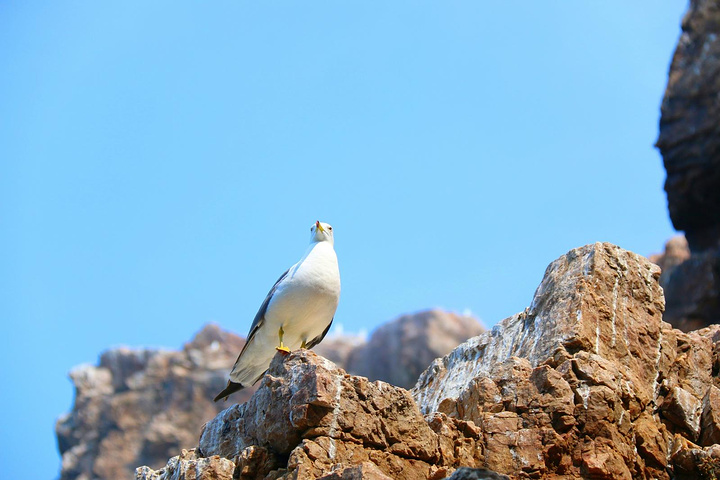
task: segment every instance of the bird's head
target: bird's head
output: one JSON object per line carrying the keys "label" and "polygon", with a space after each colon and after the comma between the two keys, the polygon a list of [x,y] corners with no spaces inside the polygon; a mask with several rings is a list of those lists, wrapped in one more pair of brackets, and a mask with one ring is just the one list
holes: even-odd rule
{"label": "bird's head", "polygon": [[316,221],[311,227],[311,243],[326,241],[331,242],[329,243],[334,244],[333,229],[331,225],[322,222]]}

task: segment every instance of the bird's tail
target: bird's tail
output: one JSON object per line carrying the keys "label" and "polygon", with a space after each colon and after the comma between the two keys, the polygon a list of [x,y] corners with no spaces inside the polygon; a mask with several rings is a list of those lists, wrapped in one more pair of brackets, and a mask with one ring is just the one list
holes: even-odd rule
{"label": "bird's tail", "polygon": [[240,390],[245,387],[240,383],[233,382],[229,380],[226,388],[217,395],[214,399],[215,403],[216,402],[221,399],[226,400],[229,395]]}

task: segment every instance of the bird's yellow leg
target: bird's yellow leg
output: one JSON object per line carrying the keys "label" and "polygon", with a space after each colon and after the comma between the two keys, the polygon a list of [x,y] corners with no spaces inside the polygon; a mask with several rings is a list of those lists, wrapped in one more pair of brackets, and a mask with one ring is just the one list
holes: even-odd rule
{"label": "bird's yellow leg", "polygon": [[305,349],[307,348],[306,346],[306,342],[307,341],[303,340],[301,345],[301,349]]}
{"label": "bird's yellow leg", "polygon": [[288,347],[284,346],[283,341],[284,330],[283,330],[282,326],[281,326],[278,333],[280,344],[280,345],[276,347],[276,350],[287,353],[290,353],[290,349]]}

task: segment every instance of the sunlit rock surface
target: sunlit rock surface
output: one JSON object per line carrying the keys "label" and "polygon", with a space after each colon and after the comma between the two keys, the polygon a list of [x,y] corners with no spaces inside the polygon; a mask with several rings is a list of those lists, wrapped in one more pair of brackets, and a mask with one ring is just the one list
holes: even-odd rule
{"label": "sunlit rock surface", "polygon": [[[464,343],[426,370],[411,393],[401,388],[348,374],[327,360],[305,350],[287,356],[277,355],[258,391],[248,402],[228,408],[205,425],[193,457],[233,461],[233,474],[216,478],[266,479],[270,478],[297,479],[361,478],[442,479],[463,467],[486,470],[462,470],[456,475],[484,475],[488,478],[624,478],[701,478],[720,468],[720,447],[715,443],[720,435],[720,326],[686,334],[662,321],[664,301],[658,279],[661,270],[645,258],[604,242],[575,249],[550,264],[529,309],[501,322],[496,328]],[[137,474],[150,478],[167,470],[140,469]],[[179,471],[175,457],[166,467]]]}

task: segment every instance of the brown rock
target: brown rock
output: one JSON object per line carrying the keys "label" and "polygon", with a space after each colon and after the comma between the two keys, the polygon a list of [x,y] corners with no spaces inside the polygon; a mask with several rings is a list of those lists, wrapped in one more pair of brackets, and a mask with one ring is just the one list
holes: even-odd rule
{"label": "brown rock", "polygon": [[340,466],[331,473],[320,478],[319,480],[394,480],[391,478],[384,474],[376,465],[371,462],[363,462],[358,465],[354,465]]}
{"label": "brown rock", "polygon": [[367,377],[372,380],[380,380],[406,388],[412,388],[419,376],[435,358],[445,355],[462,342],[481,333],[484,329],[475,318],[438,310],[428,310],[414,314],[402,316],[381,326],[374,331],[367,344],[354,349],[349,356],[346,367],[349,372]]}
{"label": "brown rock", "polygon": [[171,458],[165,467],[157,471],[152,470],[148,467],[141,467],[136,469],[135,476],[136,480],[232,480],[235,465],[232,461],[216,456],[208,458],[197,458],[195,454],[194,450],[183,450],[182,455]]}
{"label": "brown rock", "polygon": [[[82,366],[74,370],[70,376],[76,387],[75,403],[72,411],[58,420],[56,428],[62,460],[61,480],[80,478],[131,479],[136,466],[145,464],[153,468],[161,468],[170,456],[185,448],[191,448],[197,444],[197,433],[204,422],[216,415],[224,406],[212,402],[212,396],[226,384],[228,365],[233,362],[244,342],[241,338],[223,331],[214,325],[207,325],[181,351],[139,350],[120,348],[103,353],[98,366]],[[253,389],[240,393],[239,399],[250,398]]]}
{"label": "brown rock", "polygon": [[[680,264],[671,264],[661,275],[660,282],[665,292],[667,307],[664,318],[675,327],[687,332],[720,322],[720,247],[708,249],[699,253],[693,253]],[[655,257],[659,263],[668,263],[666,252],[665,256]]]}
{"label": "brown rock", "polygon": [[[350,376],[330,362],[309,351],[301,350],[286,356],[276,355],[256,394],[244,405],[236,405],[222,412],[203,428],[198,451],[203,456],[219,455],[231,459],[243,455],[248,448],[259,447],[275,455],[274,469],[284,478],[318,478],[343,472],[348,466],[371,462],[385,475],[395,479],[411,479],[428,478],[441,466],[454,466],[460,457],[475,462],[480,452],[474,447],[479,437],[467,423],[445,419],[438,431],[430,427],[421,414],[407,390],[382,382],[369,382],[366,378]],[[347,475],[375,475],[370,467],[348,470]],[[270,472],[265,468],[257,472],[246,471],[246,478],[262,478]],[[464,447],[458,452],[460,443]]]}
{"label": "brown rock", "polygon": [[702,435],[700,439],[700,445],[705,446],[709,446],[715,444],[720,444],[720,389],[711,384],[702,402],[702,414],[701,421]]}
{"label": "brown rock", "polygon": [[673,458],[696,458],[667,449],[674,432],[691,442],[713,431],[712,421],[700,424],[702,407],[718,358],[719,328],[685,334],[662,322],[663,296],[657,281],[660,269],[641,257],[608,244],[594,244],[572,251],[550,265],[529,309],[503,321],[491,331],[465,342],[443,359],[438,359],[421,377],[413,393],[423,411],[439,409],[453,417],[472,421],[480,428],[485,446],[483,465],[513,477],[554,478],[559,475],[599,478],[667,478],[674,467]]}

